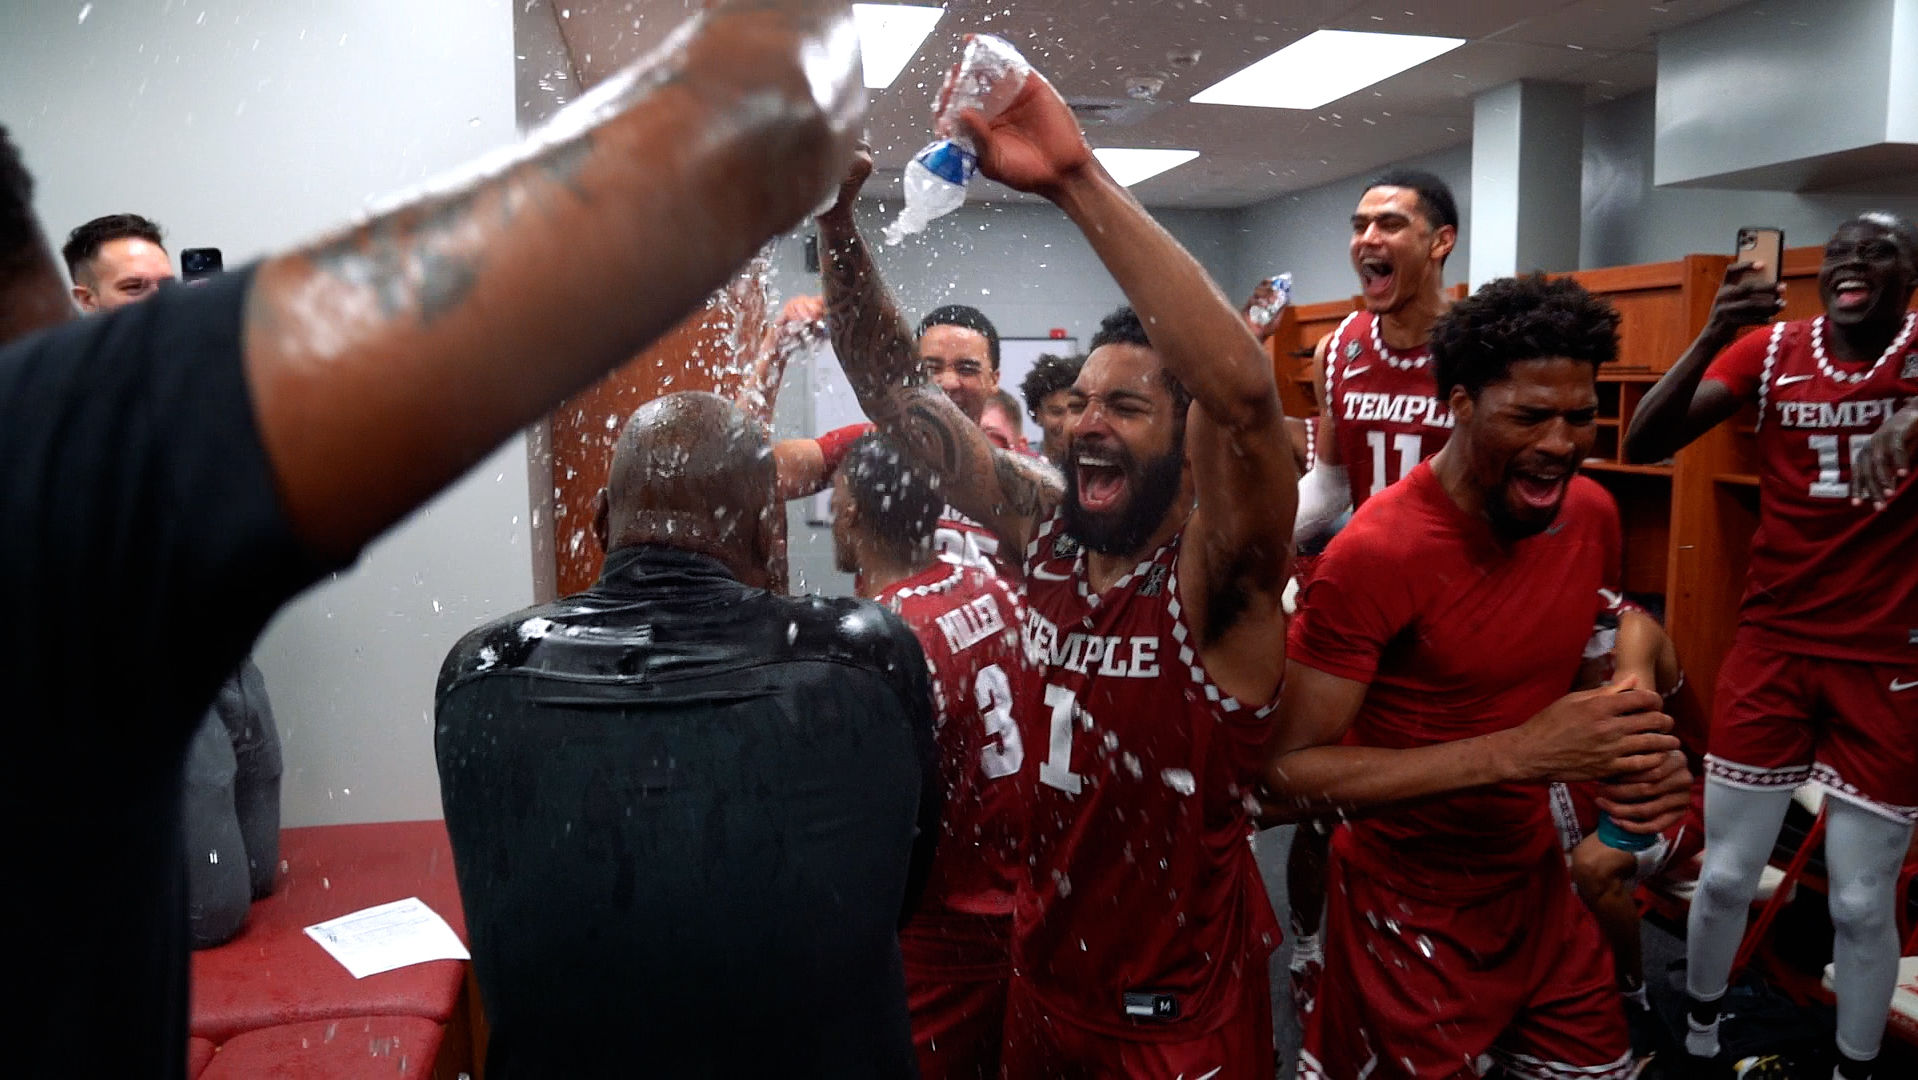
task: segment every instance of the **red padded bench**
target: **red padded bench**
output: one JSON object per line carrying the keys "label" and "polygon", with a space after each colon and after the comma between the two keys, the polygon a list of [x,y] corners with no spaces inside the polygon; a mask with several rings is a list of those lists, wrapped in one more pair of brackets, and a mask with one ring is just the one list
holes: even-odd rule
{"label": "red padded bench", "polygon": [[275,894],[252,905],[245,928],[230,943],[192,954],[189,1077],[298,1077],[325,1080],[364,1077],[451,1077],[472,1069],[474,1029],[467,962],[450,960],[429,962],[357,979],[304,933],[304,927],[369,907],[415,895],[443,917],[464,942],[466,933],[444,822],[434,820],[284,829],[281,834],[281,862]]}

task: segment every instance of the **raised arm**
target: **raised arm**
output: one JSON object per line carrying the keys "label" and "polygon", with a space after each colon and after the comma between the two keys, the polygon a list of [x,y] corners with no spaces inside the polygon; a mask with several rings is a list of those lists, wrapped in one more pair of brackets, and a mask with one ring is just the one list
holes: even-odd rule
{"label": "raised arm", "polygon": [[1626,459],[1635,463],[1662,462],[1738,411],[1742,401],[1720,383],[1701,381],[1713,358],[1736,339],[1743,328],[1765,323],[1782,309],[1781,286],[1742,281],[1747,271],[1760,264],[1741,262],[1729,266],[1705,326],[1683,355],[1644,396],[1634,414],[1625,436]]}
{"label": "raised arm", "polygon": [[819,218],[828,318],[834,349],[864,412],[881,429],[939,475],[947,503],[993,530],[1013,550],[1022,550],[1041,520],[1057,505],[1063,486],[1056,473],[1039,460],[995,449],[983,433],[923,372],[912,332],[884,285],[853,219],[854,199],[871,171],[870,151],[861,146],[835,205]]}
{"label": "raised arm", "polygon": [[1267,702],[1278,685],[1283,647],[1283,593],[1297,495],[1296,472],[1270,361],[1239,312],[1196,261],[1094,158],[1070,109],[1052,85],[1034,71],[1007,109],[989,121],[975,110],[960,117],[980,147],[980,171],[1014,188],[1042,195],[1060,207],[1078,226],[1139,315],[1162,362],[1194,398],[1187,422],[1186,447],[1198,500],[1181,553],[1181,593],[1210,673],[1224,690],[1245,701]]}
{"label": "raised arm", "polygon": [[[244,331],[245,361],[261,431],[291,522],[318,552],[349,554],[555,402],[636,353],[679,320],[770,237],[803,217],[839,176],[863,110],[856,35],[844,0],[744,0],[720,3],[696,17],[657,53],[593,89],[520,148],[465,178],[383,213],[325,242],[264,262],[251,288]],[[582,309],[579,297],[609,293],[625,299]]]}

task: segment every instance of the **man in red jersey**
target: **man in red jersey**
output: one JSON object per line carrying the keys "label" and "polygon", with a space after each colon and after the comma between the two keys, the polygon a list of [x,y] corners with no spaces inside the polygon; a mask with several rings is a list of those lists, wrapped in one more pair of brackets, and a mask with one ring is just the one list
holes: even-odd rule
{"label": "man in red jersey", "polygon": [[859,575],[859,594],[898,613],[920,640],[930,669],[945,796],[942,832],[921,898],[900,935],[913,1035],[922,1077],[997,1080],[1003,1035],[1014,889],[1022,875],[1017,798],[1013,778],[1024,761],[1024,748],[1013,715],[1015,689],[1024,683],[1023,603],[1003,580],[985,571],[941,561],[932,550],[932,534],[944,506],[935,480],[879,435],[869,435],[852,446],[834,480],[833,538],[838,569]]}
{"label": "man in red jersey", "polygon": [[1702,334],[1645,397],[1628,431],[1626,450],[1635,461],[1661,460],[1756,401],[1760,516],[1737,633],[1720,670],[1707,764],[1705,863],[1689,918],[1687,976],[1692,1012],[1686,1050],[1699,1058],[1718,1055],[1717,1013],[1753,894],[1795,787],[1814,779],[1828,791],[1826,848],[1833,924],[1839,1075],[1854,1080],[1871,1075],[1897,976],[1896,882],[1918,808],[1918,505],[1906,476],[1918,417],[1918,317],[1907,310],[1918,282],[1918,233],[1907,220],[1869,213],[1841,224],[1827,244],[1818,279],[1825,315],[1738,337],[1740,329],[1768,321],[1781,307],[1777,287],[1745,279],[1751,264],[1733,264]]}
{"label": "man in red jersey", "polygon": [[868,415],[939,473],[947,500],[1003,537],[1002,551],[1026,551],[1027,644],[1037,675],[1016,708],[1027,759],[1018,777],[1026,803],[1029,879],[1017,894],[1004,1067],[1009,1077],[1272,1077],[1267,961],[1277,933],[1253,858],[1247,800],[1256,784],[1283,660],[1282,599],[1296,480],[1270,364],[1241,318],[1194,259],[1096,162],[1066,102],[1036,73],[998,118],[964,117],[985,175],[1058,204],[1084,233],[1134,307],[1107,318],[1074,385],[1065,488],[1035,459],[997,452],[920,370],[909,331],[879,282],[856,232],[828,236],[824,254],[835,347]]}
{"label": "man in red jersey", "polygon": [[1572,283],[1532,278],[1494,282],[1451,309],[1433,331],[1433,362],[1457,426],[1443,451],[1371,500],[1326,549],[1291,629],[1289,665],[1267,781],[1275,797],[1308,813],[1358,816],[1334,838],[1327,893],[1327,964],[1339,970],[1305,1023],[1304,1077],[1478,1077],[1492,1061],[1516,1077],[1624,1078],[1631,1065],[1624,1020],[1597,924],[1572,893],[1547,804],[1546,781],[1627,777],[1609,790],[1606,808],[1637,831],[1666,827],[1686,803],[1683,763],[1656,694],[1627,683],[1567,696],[1606,587],[1619,571],[1617,511],[1601,487],[1574,474],[1594,436],[1596,366],[1616,357],[1616,314]]}
{"label": "man in red jersey", "polygon": [[[1447,183],[1429,172],[1393,168],[1368,183],[1351,218],[1350,260],[1359,281],[1363,306],[1318,342],[1315,354],[1321,412],[1313,435],[1314,465],[1302,476],[1295,534],[1303,540],[1324,534],[1347,509],[1355,509],[1440,449],[1452,431],[1452,414],[1435,388],[1429,348],[1430,329],[1446,308],[1443,268],[1457,241],[1460,222],[1455,199]],[[1322,962],[1320,923],[1324,900],[1324,867],[1331,822],[1301,821],[1288,851],[1287,888],[1293,936],[1292,995],[1302,1018],[1311,1011]],[[1302,583],[1316,561],[1316,556],[1300,569]]]}

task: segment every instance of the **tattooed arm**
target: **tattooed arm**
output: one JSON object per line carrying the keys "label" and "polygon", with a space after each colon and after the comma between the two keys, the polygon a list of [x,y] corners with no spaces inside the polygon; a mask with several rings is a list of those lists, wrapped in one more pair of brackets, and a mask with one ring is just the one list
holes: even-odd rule
{"label": "tattooed arm", "polygon": [[[349,554],[558,400],[637,353],[679,320],[770,237],[803,216],[841,173],[863,109],[855,34],[844,0],[728,0],[697,16],[656,54],[601,84],[509,156],[322,243],[263,263],[246,304],[245,363],[261,431],[292,525],[320,553]],[[583,299],[606,294],[631,299],[589,306]]]}
{"label": "tattooed arm", "polygon": [[947,504],[993,530],[1013,551],[1022,551],[1040,523],[1056,506],[1064,486],[1058,474],[1041,460],[998,450],[941,390],[924,376],[913,334],[880,279],[851,215],[855,197],[871,169],[870,152],[862,146],[835,206],[820,218],[828,316],[834,349],[864,411],[876,425],[939,475]]}
{"label": "tattooed arm", "polygon": [[1221,688],[1244,702],[1269,703],[1283,673],[1284,635],[1283,595],[1296,501],[1296,472],[1270,362],[1239,313],[1198,263],[1094,158],[1069,107],[1049,82],[1035,72],[1004,111],[989,121],[975,110],[960,117],[980,147],[980,171],[1009,186],[1042,195],[1060,207],[1077,225],[1135,308],[1164,367],[1192,395],[1184,443],[1197,501],[1179,557],[1181,598],[1211,675]]}

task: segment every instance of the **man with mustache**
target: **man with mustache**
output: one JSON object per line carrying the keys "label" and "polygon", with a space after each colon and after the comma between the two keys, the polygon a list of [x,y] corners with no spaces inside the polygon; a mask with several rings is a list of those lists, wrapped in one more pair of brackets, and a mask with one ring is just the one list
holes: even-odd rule
{"label": "man with mustache", "polygon": [[911,338],[849,220],[823,234],[834,346],[869,417],[940,475],[946,500],[1025,555],[1026,645],[1038,674],[1016,699],[1026,762],[1017,777],[1026,799],[1028,879],[1017,892],[1004,1066],[1006,1076],[1271,1077],[1273,1067],[1266,962],[1277,932],[1252,856],[1247,798],[1256,780],[1283,661],[1283,592],[1295,495],[1293,462],[1269,362],[1240,315],[1191,256],[1098,164],[1065,100],[1036,72],[999,117],[963,116],[988,177],[1054,201],[1080,228],[1132,303],[1106,319],[1073,386],[1065,486],[1037,459],[994,450],[981,432],[925,377]]}
{"label": "man with mustache", "polygon": [[1607,585],[1616,588],[1620,539],[1616,507],[1598,484],[1574,474],[1595,436],[1597,366],[1615,358],[1617,314],[1571,281],[1497,280],[1452,308],[1433,329],[1432,363],[1457,424],[1440,453],[1368,501],[1322,556],[1291,628],[1287,672],[1267,786],[1303,814],[1354,818],[1334,836],[1327,893],[1327,965],[1338,968],[1306,1022],[1302,1077],[1475,1077],[1486,1054],[1517,1078],[1572,1075],[1621,1080],[1632,1066],[1625,1023],[1597,923],[1573,894],[1547,803],[1547,782],[1624,777],[1605,793],[1631,830],[1657,832],[1683,809],[1688,778],[1656,693],[1625,683],[1567,696]]}
{"label": "man with mustache", "polygon": [[1825,314],[1739,337],[1741,328],[1765,323],[1782,307],[1778,286],[1745,279],[1753,264],[1733,264],[1702,334],[1644,398],[1627,434],[1626,451],[1636,462],[1664,459],[1756,400],[1760,511],[1737,633],[1720,669],[1707,761],[1704,864],[1689,918],[1687,987],[1691,1000],[1687,1052],[1702,1059],[1719,1055],[1718,1011],[1756,887],[1796,786],[1813,779],[1828,791],[1826,849],[1834,937],[1838,1077],[1860,1080],[1872,1074],[1899,968],[1896,882],[1918,812],[1918,565],[1918,498],[1907,479],[1918,430],[1918,315],[1907,311],[1918,282],[1918,232],[1908,220],[1873,212],[1842,223],[1828,241],[1818,278]]}

